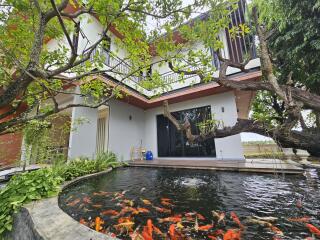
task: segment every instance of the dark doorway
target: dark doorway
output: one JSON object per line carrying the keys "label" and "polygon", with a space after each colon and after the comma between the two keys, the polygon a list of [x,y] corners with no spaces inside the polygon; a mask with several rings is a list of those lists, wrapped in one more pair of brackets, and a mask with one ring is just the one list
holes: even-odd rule
{"label": "dark doorway", "polygon": [[[157,128],[158,150],[158,156],[161,157],[216,157],[216,155],[214,139],[210,139],[204,142],[200,143],[189,143],[184,133],[178,131],[175,127],[167,118],[162,115],[157,115]],[[204,107],[194,108],[181,111],[173,112],[172,115],[174,116],[182,122],[183,122],[186,117],[188,118],[191,124],[193,134],[199,134],[199,129],[197,124],[202,122],[207,119],[211,119],[211,106],[206,106]]]}

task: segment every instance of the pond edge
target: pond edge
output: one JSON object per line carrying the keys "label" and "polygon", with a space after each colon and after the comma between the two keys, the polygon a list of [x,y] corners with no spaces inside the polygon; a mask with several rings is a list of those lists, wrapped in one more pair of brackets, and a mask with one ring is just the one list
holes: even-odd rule
{"label": "pond edge", "polygon": [[[95,231],[79,223],[61,209],[58,204],[59,193],[57,196],[32,202],[25,205],[18,211],[20,212],[14,214],[13,230],[6,235],[5,239],[20,240],[80,240],[84,239],[105,240],[116,240],[117,238]],[[61,192],[65,189],[83,180],[108,173],[112,171],[112,168],[108,168],[107,170],[87,175],[82,176],[62,184],[61,188]]]}

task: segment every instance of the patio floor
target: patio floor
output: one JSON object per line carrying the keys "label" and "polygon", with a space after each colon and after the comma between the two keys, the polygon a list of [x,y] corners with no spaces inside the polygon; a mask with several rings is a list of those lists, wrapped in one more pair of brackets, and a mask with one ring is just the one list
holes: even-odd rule
{"label": "patio floor", "polygon": [[299,164],[289,160],[269,159],[257,159],[235,160],[200,160],[166,159],[155,159],[150,161],[142,160],[138,160],[130,161],[129,166],[156,167],[180,168],[197,169],[205,169],[225,171],[253,172],[266,173],[277,173],[298,174],[302,174],[304,170]]}

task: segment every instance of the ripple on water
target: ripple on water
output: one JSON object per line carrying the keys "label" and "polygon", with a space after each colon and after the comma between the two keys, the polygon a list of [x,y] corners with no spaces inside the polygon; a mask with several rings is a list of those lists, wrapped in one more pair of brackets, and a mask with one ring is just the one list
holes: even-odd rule
{"label": "ripple on water", "polygon": [[[235,211],[247,228],[243,234],[243,239],[272,239],[275,235],[269,228],[248,223],[247,218],[251,216],[267,217],[271,216],[279,218],[275,225],[283,231],[285,235],[282,239],[303,239],[310,235],[304,224],[288,222],[287,218],[309,216],[313,225],[320,226],[320,220],[319,213],[320,209],[319,176],[317,171],[313,170],[302,176],[264,175],[240,173],[220,172],[197,170],[191,170],[136,168],[122,168],[105,175],[85,180],[65,189],[59,197],[59,203],[62,209],[77,220],[84,219],[88,222],[92,221],[99,215],[106,221],[102,229],[117,233],[112,225],[117,224],[117,218],[101,215],[102,210],[111,209],[121,211],[121,207],[116,205],[124,198],[134,200],[134,207],[144,207],[149,209],[151,213],[135,215],[135,227],[145,225],[148,218],[152,219],[154,223],[164,232],[168,231],[169,223],[160,224],[157,219],[167,216],[158,212],[151,206],[143,204],[140,198],[149,200],[153,206],[161,207],[161,197],[170,198],[175,206],[172,207],[173,214],[181,214],[195,211],[207,218],[200,221],[200,225],[210,224],[214,220],[211,210],[227,212],[226,226],[218,225],[214,229],[220,228],[225,229],[237,227],[230,218],[229,211]],[[123,198],[117,199],[113,196],[98,196],[98,192],[118,192],[127,191]],[[208,233],[189,231],[193,239],[207,239]],[[90,197],[90,203],[83,204],[84,197]],[[80,198],[80,202],[71,207],[70,203]],[[194,223],[183,223],[187,227],[192,227]],[[297,201],[302,201],[302,207],[297,207]],[[125,239],[130,239],[124,234],[119,237]]]}

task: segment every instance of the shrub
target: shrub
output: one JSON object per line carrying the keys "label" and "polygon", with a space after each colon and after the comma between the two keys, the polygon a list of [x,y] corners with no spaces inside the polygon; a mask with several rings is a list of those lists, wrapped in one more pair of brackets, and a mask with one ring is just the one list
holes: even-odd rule
{"label": "shrub", "polygon": [[31,201],[54,196],[60,191],[60,185],[64,182],[81,176],[98,172],[105,170],[109,167],[114,167],[122,165],[124,164],[119,162],[118,163],[115,154],[111,153],[103,153],[93,160],[86,158],[81,158],[75,159],[67,163],[59,161],[57,162],[51,167],[24,173],[12,177],[8,184],[0,193],[0,240],[2,234],[6,231],[11,231],[13,223],[13,213],[17,212],[22,205]]}
{"label": "shrub", "polygon": [[59,187],[63,180],[61,177],[57,176],[53,169],[48,168],[38,170],[17,175],[11,178],[10,182],[7,185],[0,193],[0,236],[4,231],[12,229],[13,219],[13,213],[19,210],[22,205],[31,201],[53,196],[57,194],[59,190]]}

